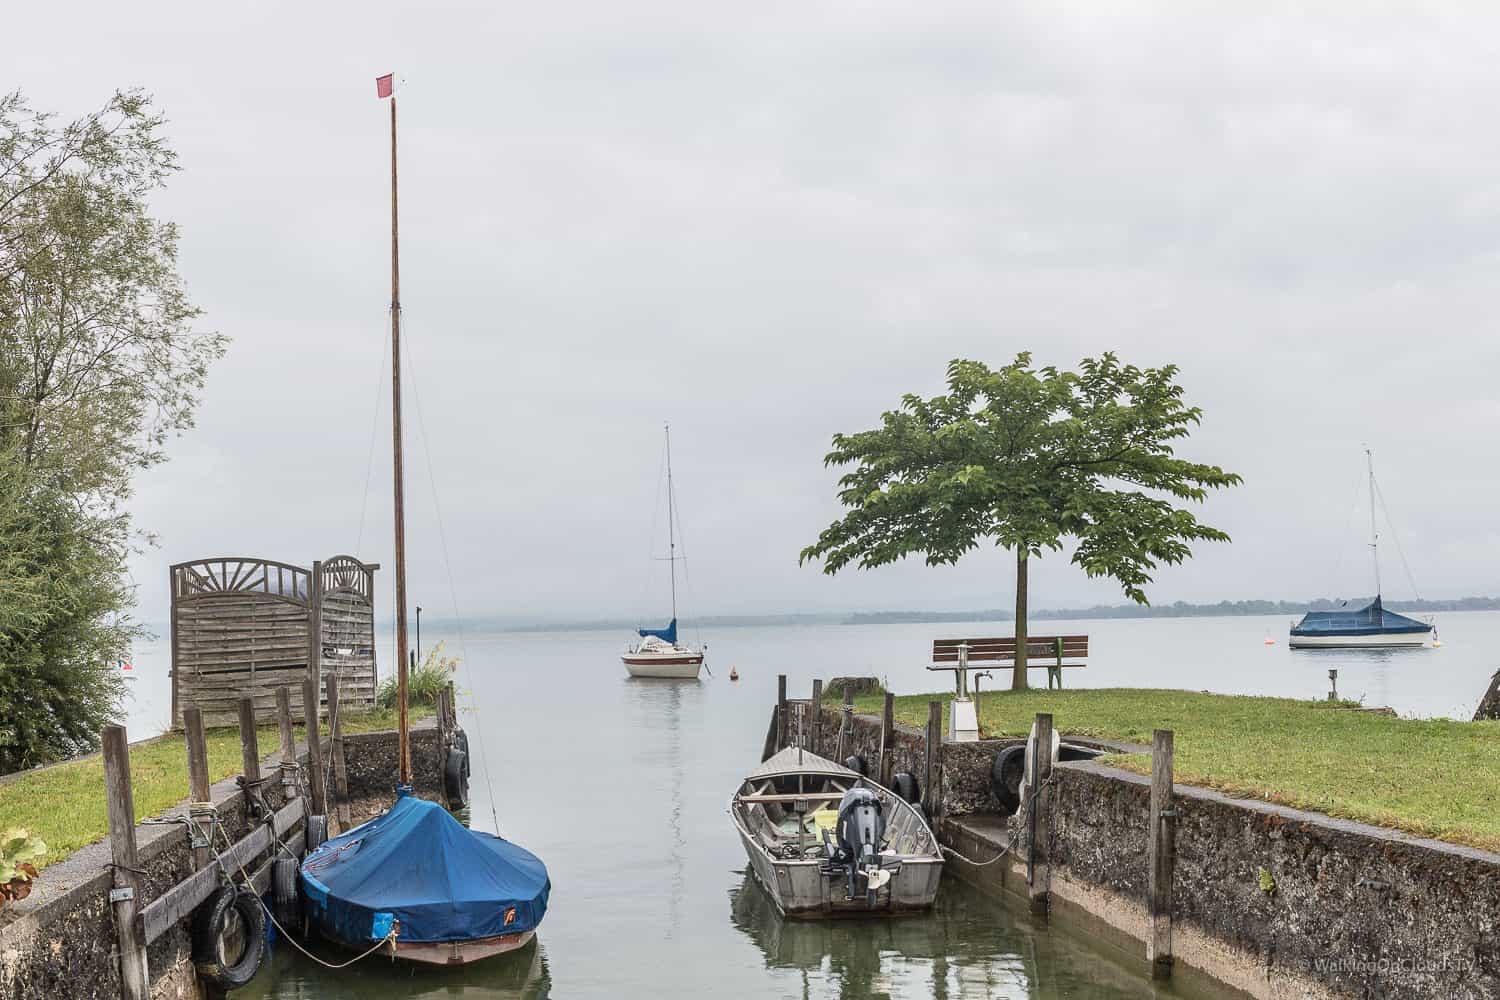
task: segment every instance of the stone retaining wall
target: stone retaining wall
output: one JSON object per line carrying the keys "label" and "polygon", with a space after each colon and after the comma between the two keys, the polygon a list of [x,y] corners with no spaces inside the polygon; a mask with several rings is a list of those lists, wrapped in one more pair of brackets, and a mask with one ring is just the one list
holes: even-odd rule
{"label": "stone retaining wall", "polygon": [[[111,880],[108,842],[98,842],[43,870],[28,898],[0,909],[0,998],[67,998],[79,1000],[116,1000],[121,994],[114,925],[107,898]],[[182,823],[139,823],[136,834],[142,876],[141,909],[194,871]],[[390,801],[396,768],[396,733],[388,732],[345,736],[350,797],[354,806],[380,798],[381,808]],[[153,999],[187,1000],[198,997],[198,987],[191,963],[191,942],[187,927],[179,924],[147,949]],[[429,721],[412,732],[412,759],[416,793],[441,801],[444,793],[439,734]],[[244,793],[231,777],[212,786],[211,797],[231,841],[249,833]],[[286,803],[277,776],[280,752],[262,762],[262,774],[274,778],[263,785],[265,800],[272,810]],[[186,806],[178,806],[159,818],[186,816]],[[305,743],[298,752],[302,765],[307,763]],[[330,759],[325,737],[324,760]]]}

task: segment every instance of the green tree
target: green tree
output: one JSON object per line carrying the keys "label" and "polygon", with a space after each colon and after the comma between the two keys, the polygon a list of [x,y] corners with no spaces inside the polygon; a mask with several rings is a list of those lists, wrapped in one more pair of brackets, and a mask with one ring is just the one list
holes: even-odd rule
{"label": "green tree", "polygon": [[100,110],[67,124],[31,109],[18,93],[0,97],[0,571],[0,770],[32,764],[92,746],[117,697],[117,680],[108,666],[139,632],[126,615],[132,594],[124,564],[135,538],[125,509],[132,473],[164,460],[166,441],[191,424],[209,365],[225,351],[225,338],[193,330],[199,312],[188,302],[176,269],[178,230],[153,216],[147,199],[176,169],[175,156],[163,137],[164,120],[140,91],[118,93]]}
{"label": "green tree", "polygon": [[848,512],[801,552],[800,561],[822,559],[824,571],[832,575],[852,563],[872,569],[920,552],[928,565],[952,564],[986,538],[1016,553],[1016,661],[1011,688],[1026,688],[1028,561],[1075,541],[1072,561],[1092,577],[1113,577],[1133,601],[1148,603],[1145,588],[1159,563],[1176,564],[1188,557],[1192,540],[1228,541],[1226,533],[1201,523],[1179,501],[1203,501],[1208,490],[1237,485],[1241,477],[1223,469],[1175,458],[1172,445],[1201,420],[1201,409],[1185,405],[1175,366],[1142,369],[1120,363],[1113,353],[1081,361],[1077,372],[1033,367],[1030,353],[1020,353],[1014,362],[996,371],[977,361],[953,360],[947,370],[948,394],[926,399],[909,394],[870,431],[835,435],[825,465],[856,467],[840,478],[838,497]]}

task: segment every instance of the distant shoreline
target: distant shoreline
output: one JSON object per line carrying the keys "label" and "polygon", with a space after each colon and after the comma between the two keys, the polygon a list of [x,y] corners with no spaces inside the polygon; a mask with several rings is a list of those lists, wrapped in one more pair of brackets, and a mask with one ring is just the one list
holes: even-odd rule
{"label": "distant shoreline", "polygon": [[[1029,620],[1087,620],[1250,616],[1265,615],[1299,616],[1308,611],[1363,607],[1370,598],[1322,599],[1310,601],[1225,601],[1209,604],[1174,603],[1154,606],[1102,605],[1078,609],[1056,608],[1031,611]],[[914,611],[908,610],[748,615],[713,615],[683,619],[683,626],[689,629],[739,627],[806,625],[934,624],[949,622],[1013,622],[1013,613],[1003,608],[956,611]],[[464,621],[465,628],[517,633],[605,631],[633,631],[636,627],[661,623],[616,618],[559,622],[523,622],[482,618]],[[1416,613],[1500,610],[1500,597],[1467,597],[1449,600],[1386,601],[1389,610]],[[452,623],[433,617],[429,629],[447,629]]]}

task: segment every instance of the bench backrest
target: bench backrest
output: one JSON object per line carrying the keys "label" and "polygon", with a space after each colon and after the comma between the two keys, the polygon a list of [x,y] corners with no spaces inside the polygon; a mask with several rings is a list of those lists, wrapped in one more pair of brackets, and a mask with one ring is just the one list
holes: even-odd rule
{"label": "bench backrest", "polygon": [[[959,659],[959,644],[969,645],[968,662],[1014,662],[1016,653],[1016,641],[1014,637],[997,638],[937,639],[933,642],[932,658],[934,663],[957,663]],[[1056,662],[1056,640],[1061,637],[1063,644],[1063,659],[1068,660],[1085,659],[1088,654],[1088,635],[1071,635],[1067,636],[1029,636],[1026,642],[1028,661]]]}

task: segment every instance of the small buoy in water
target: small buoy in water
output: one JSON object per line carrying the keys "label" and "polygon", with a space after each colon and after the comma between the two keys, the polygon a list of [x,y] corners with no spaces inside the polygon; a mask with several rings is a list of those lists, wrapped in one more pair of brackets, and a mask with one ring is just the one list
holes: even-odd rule
{"label": "small buoy in water", "polygon": [[1263,639],[1263,645],[1274,645],[1276,641],[1271,637],[1268,636]]}
{"label": "small buoy in water", "polygon": [[1432,643],[1432,648],[1439,648],[1443,645],[1442,641],[1438,639],[1434,639]]}
{"label": "small buoy in water", "polygon": [[729,679],[732,681],[737,681],[739,678],[736,668],[732,664],[729,674]]}

